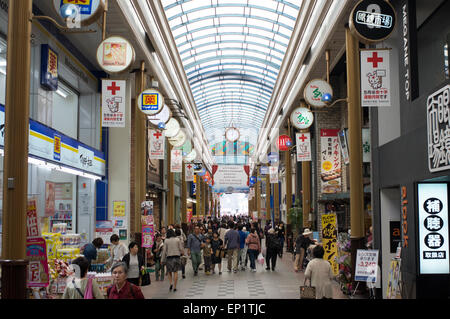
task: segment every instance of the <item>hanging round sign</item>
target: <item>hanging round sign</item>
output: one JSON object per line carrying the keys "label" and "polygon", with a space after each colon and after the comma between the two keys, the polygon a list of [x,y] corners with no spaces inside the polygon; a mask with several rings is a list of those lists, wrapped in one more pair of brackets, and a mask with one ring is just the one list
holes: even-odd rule
{"label": "hanging round sign", "polygon": [[152,115],[147,117],[150,122],[151,123],[156,126],[157,126],[161,123],[167,123],[169,120],[171,116],[171,112],[169,107],[165,104],[164,105],[161,111],[162,112],[156,113],[158,114]]}
{"label": "hanging round sign", "polygon": [[101,42],[97,49],[97,61],[100,67],[106,72],[110,74],[115,74],[120,73],[125,71],[134,63],[135,57],[135,52],[133,47],[129,41],[124,38],[120,36],[112,36],[107,38]]}
{"label": "hanging round sign", "polygon": [[147,115],[155,115],[159,113],[163,110],[164,106],[164,98],[162,94],[157,90],[153,88],[142,91],[137,99],[138,107],[141,111]]}
{"label": "hanging round sign", "polygon": [[394,30],[396,22],[396,13],[394,8],[388,1],[382,0],[363,0],[356,4],[349,17],[349,27],[351,32],[363,42],[368,43],[373,43],[380,42],[388,38]]}
{"label": "hanging round sign", "polygon": [[180,129],[177,135],[172,138],[169,138],[168,140],[171,145],[175,147],[177,147],[181,146],[185,143],[186,139],[186,134],[182,131],[184,130]]}
{"label": "hanging round sign", "polygon": [[104,11],[105,7],[104,0],[53,0],[53,6],[58,15],[65,20],[66,20],[68,27],[79,28],[82,26],[86,26],[91,24],[98,20]]}
{"label": "hanging round sign", "polygon": [[183,159],[187,162],[190,162],[194,160],[195,160],[195,159],[197,155],[197,154],[195,150],[196,149],[192,149],[192,151],[186,155],[185,159]]}
{"label": "hanging round sign", "polygon": [[166,127],[164,131],[166,137],[171,138],[176,136],[180,130],[180,126],[177,120],[173,118],[172,118],[167,122]]}
{"label": "hanging round sign", "polygon": [[292,140],[288,135],[280,135],[277,140],[276,144],[277,146],[280,151],[288,151],[291,146],[293,145]]}
{"label": "hanging round sign", "polygon": [[325,107],[327,104],[322,100],[322,96],[330,94],[332,97],[333,93],[332,87],[329,84],[329,83],[320,79],[313,79],[305,86],[304,93],[304,98],[309,105],[316,107]]}
{"label": "hanging round sign", "polygon": [[300,129],[306,129],[310,127],[313,124],[314,118],[313,114],[308,108],[304,107],[298,107],[292,112],[290,117],[291,123],[295,128]]}

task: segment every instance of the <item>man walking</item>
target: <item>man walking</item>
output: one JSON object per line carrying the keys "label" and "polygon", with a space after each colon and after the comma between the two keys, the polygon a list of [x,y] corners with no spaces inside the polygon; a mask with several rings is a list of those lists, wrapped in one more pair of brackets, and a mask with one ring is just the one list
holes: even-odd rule
{"label": "man walking", "polygon": [[245,243],[246,237],[247,239],[248,234],[245,227],[242,226],[244,225],[239,225],[238,230],[239,228],[238,232],[240,236],[240,244],[239,259],[239,263],[241,267],[241,270],[245,271],[246,269],[247,251],[247,247]]}
{"label": "man walking", "polygon": [[226,233],[225,237],[225,241],[224,245],[227,249],[228,259],[228,270],[230,273],[233,265],[234,274],[235,273],[236,273],[238,269],[238,256],[240,244],[240,236],[238,231],[237,230],[237,225],[234,225],[234,221],[230,221],[229,226],[230,230]]}
{"label": "man walking", "polygon": [[200,234],[200,230],[199,226],[196,225],[194,229],[194,233],[193,233],[189,235],[187,240],[188,256],[191,256],[192,261],[192,265],[194,272],[194,276],[198,276],[198,270],[199,266],[201,263],[201,249],[203,246],[203,235]]}

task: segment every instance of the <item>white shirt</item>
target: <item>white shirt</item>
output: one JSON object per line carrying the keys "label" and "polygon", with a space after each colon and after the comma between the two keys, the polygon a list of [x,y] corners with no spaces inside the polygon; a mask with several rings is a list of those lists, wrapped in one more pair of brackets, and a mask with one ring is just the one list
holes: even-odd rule
{"label": "white shirt", "polygon": [[109,260],[109,261],[112,260],[114,264],[114,262],[122,261],[123,257],[128,253],[128,249],[127,248],[124,244],[120,243],[117,245],[112,245],[112,255]]}
{"label": "white shirt", "polygon": [[138,259],[137,255],[134,255],[130,254],[130,261],[129,265],[128,278],[139,278],[139,266]]}
{"label": "white shirt", "polygon": [[324,297],[328,298],[332,298],[332,284],[331,280],[334,276],[331,266],[329,262],[323,259],[319,258],[315,258],[309,262],[305,271],[305,278],[311,279],[311,286],[316,287],[316,299],[320,299]]}

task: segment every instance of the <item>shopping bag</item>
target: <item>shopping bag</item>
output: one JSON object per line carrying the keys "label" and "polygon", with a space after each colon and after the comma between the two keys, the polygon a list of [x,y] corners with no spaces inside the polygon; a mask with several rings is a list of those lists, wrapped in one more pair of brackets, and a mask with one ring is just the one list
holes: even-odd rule
{"label": "shopping bag", "polygon": [[180,257],[180,259],[182,266],[185,266],[187,262],[188,258],[188,257],[184,255]]}
{"label": "shopping bag", "polygon": [[147,270],[143,270],[141,274],[142,274],[141,277],[141,286],[146,286],[151,284],[150,274]]}
{"label": "shopping bag", "polygon": [[258,256],[257,261],[259,264],[264,265],[265,258],[263,256],[261,252]]}
{"label": "shopping bag", "polygon": [[266,257],[267,249],[265,246],[262,250],[262,256],[265,258]]}
{"label": "shopping bag", "polygon": [[316,291],[315,287],[312,287],[311,284],[311,280],[309,286],[306,286],[306,278],[303,286],[300,286],[300,299],[316,299]]}
{"label": "shopping bag", "polygon": [[92,283],[93,277],[91,277],[89,276],[87,285],[85,291],[84,295],[84,299],[94,299],[92,289]]}

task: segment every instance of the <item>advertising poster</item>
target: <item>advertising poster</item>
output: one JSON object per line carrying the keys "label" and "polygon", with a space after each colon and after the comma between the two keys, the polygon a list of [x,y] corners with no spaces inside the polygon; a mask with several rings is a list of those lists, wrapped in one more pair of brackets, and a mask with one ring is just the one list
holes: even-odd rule
{"label": "advertising poster", "polygon": [[322,259],[329,261],[331,265],[334,274],[338,276],[339,269],[339,265],[337,262],[338,249],[337,240],[337,219],[336,214],[327,214],[322,216],[322,242],[325,253]]}
{"label": "advertising poster", "polygon": [[170,172],[173,173],[181,173],[182,171],[182,151],[176,149],[171,151],[171,155]]}
{"label": "advertising poster", "polygon": [[113,221],[96,221],[96,237],[98,237],[102,238],[105,244],[109,244],[110,242],[110,238],[113,234]]}
{"label": "advertising poster", "polygon": [[47,258],[46,241],[40,237],[35,238],[28,238],[26,244],[26,255],[29,262],[28,266],[28,270],[27,287],[47,287],[49,283],[49,272]]}
{"label": "advertising poster", "polygon": [[278,183],[278,167],[276,166],[270,166],[269,168],[270,178],[270,182],[271,184],[275,184]]}
{"label": "advertising poster", "polygon": [[37,200],[35,199],[29,199],[27,202],[27,221],[26,219],[27,227],[27,238],[32,238],[39,237],[40,235],[38,219],[37,212]]}
{"label": "advertising poster", "polygon": [[355,281],[376,282],[377,278],[378,264],[378,250],[363,250],[357,249],[357,256],[355,274]]}
{"label": "advertising poster", "polygon": [[387,107],[391,106],[390,97],[391,93],[390,82],[390,63],[389,58],[390,50],[362,50],[360,54],[361,76],[360,80],[361,84],[361,106],[366,107]]}
{"label": "advertising poster", "polygon": [[296,133],[296,138],[297,158],[297,162],[306,161],[311,161],[311,148],[310,133]]}
{"label": "advertising poster", "polygon": [[150,130],[149,133],[149,158],[152,159],[160,160],[164,160],[165,150],[165,137],[164,132],[161,132],[157,130]]}
{"label": "advertising poster", "polygon": [[125,127],[125,113],[126,91],[126,81],[120,80],[108,80],[102,79],[102,127]]}
{"label": "advertising poster", "polygon": [[52,182],[46,181],[45,198],[45,216],[54,216],[55,212],[55,189],[54,191],[55,184]]}
{"label": "advertising poster", "polygon": [[398,259],[392,259],[390,265],[389,273],[388,278],[388,282],[386,296],[387,299],[396,299],[399,293],[400,271],[400,262],[402,262]]}
{"label": "advertising poster", "polygon": [[125,217],[125,213],[126,201],[113,201],[113,217],[116,218]]}
{"label": "advertising poster", "polygon": [[341,192],[342,185],[341,182],[341,156],[339,147],[338,136],[339,129],[321,129],[321,135],[320,139],[321,145],[320,149],[321,165],[320,171],[321,183],[321,193],[337,193]]}
{"label": "advertising poster", "polygon": [[190,182],[194,181],[194,168],[193,164],[189,163],[187,164],[185,164],[185,180],[186,182]]}
{"label": "advertising poster", "polygon": [[153,246],[154,234],[154,225],[143,225],[142,228],[142,248],[150,248]]}
{"label": "advertising poster", "polygon": [[213,165],[212,171],[214,183],[214,191],[220,193],[229,192],[227,193],[238,192],[247,193],[249,190],[249,165]]}

